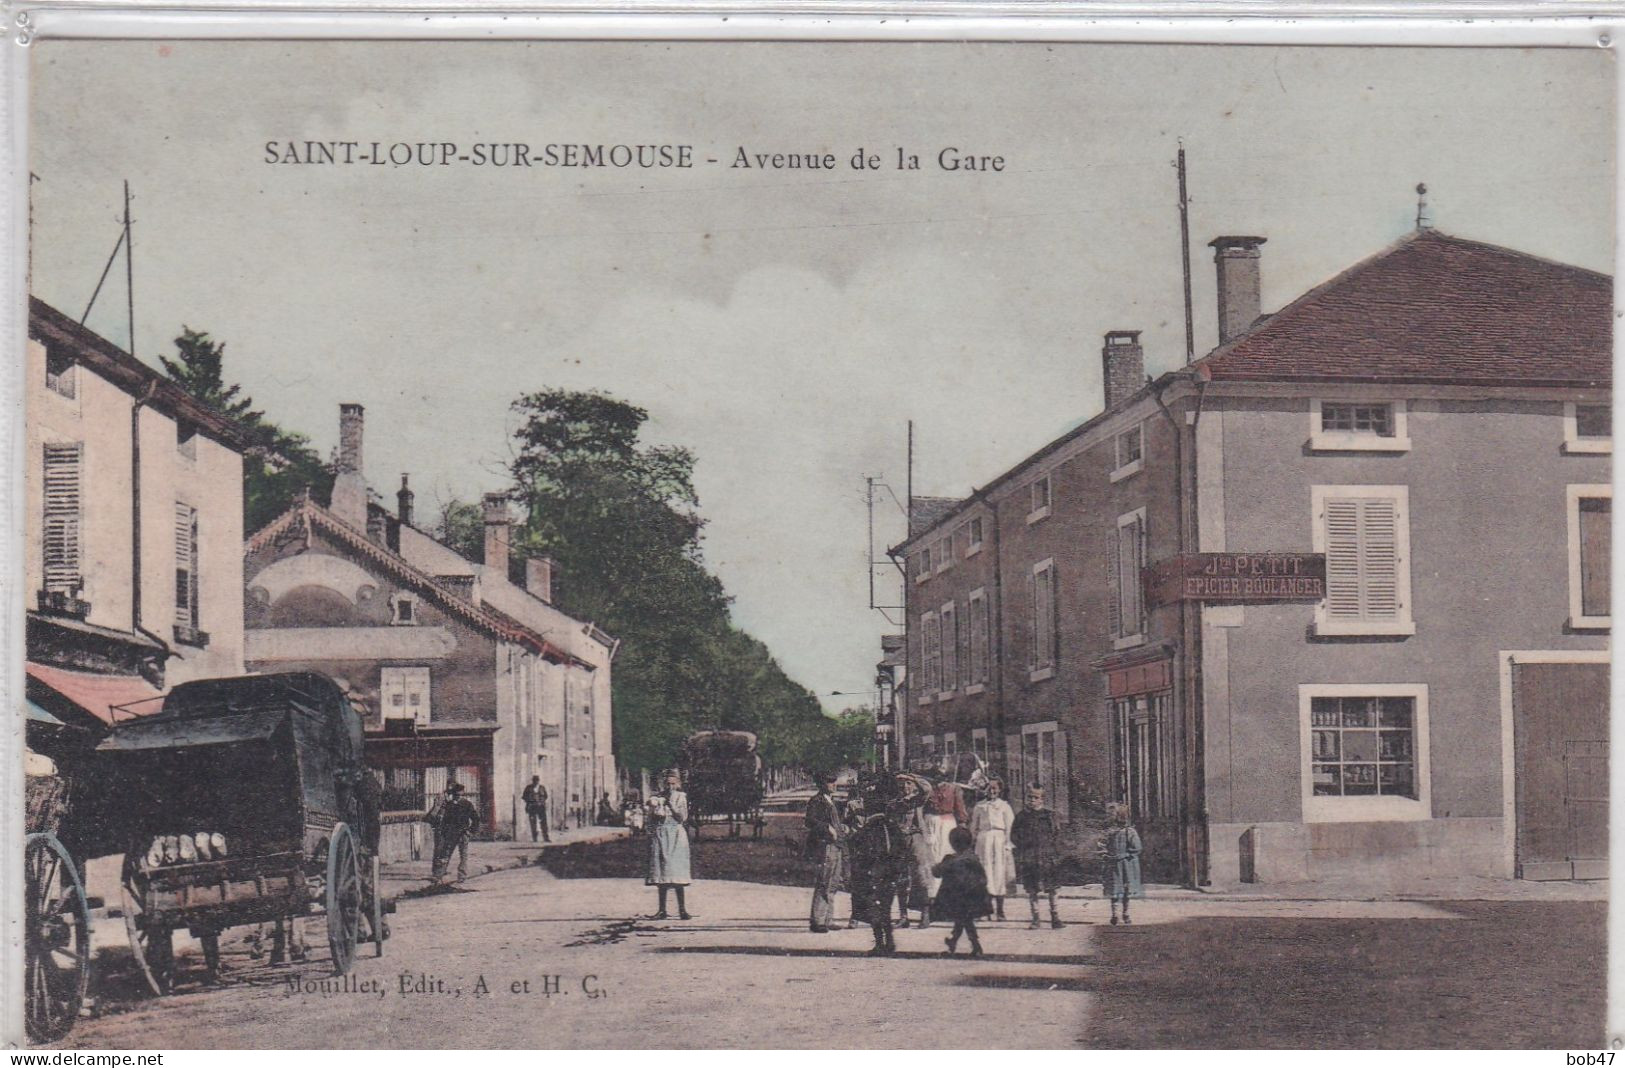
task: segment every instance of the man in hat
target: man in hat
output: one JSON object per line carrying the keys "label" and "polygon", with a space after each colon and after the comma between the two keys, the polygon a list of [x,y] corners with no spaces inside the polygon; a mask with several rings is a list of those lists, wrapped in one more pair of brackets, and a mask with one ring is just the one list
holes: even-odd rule
{"label": "man in hat", "polygon": [[812,901],[809,918],[809,929],[815,933],[824,933],[830,930],[834,917],[834,896],[841,884],[843,823],[832,793],[835,775],[821,771],[815,777],[818,791],[809,802],[804,819],[807,836],[805,845],[806,857],[816,865]]}
{"label": "man in hat", "polygon": [[537,842],[539,833],[540,840],[551,842],[548,823],[548,790],[537,775],[533,775],[531,782],[522,790],[522,799],[527,814],[532,841]]}
{"label": "man in hat", "polygon": [[453,780],[447,786],[445,792],[430,810],[427,818],[436,837],[431,877],[436,884],[444,880],[452,851],[457,850],[459,857],[457,882],[467,879],[469,837],[479,824],[479,814],[474,805],[463,796],[463,786]]}

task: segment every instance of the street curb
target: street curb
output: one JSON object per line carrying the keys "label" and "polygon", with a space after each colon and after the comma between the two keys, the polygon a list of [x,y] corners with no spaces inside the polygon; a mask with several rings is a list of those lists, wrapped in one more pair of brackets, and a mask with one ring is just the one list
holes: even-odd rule
{"label": "street curb", "polygon": [[[616,829],[589,837],[577,839],[567,842],[532,843],[533,852],[515,853],[508,862],[495,865],[486,864],[481,872],[473,872],[461,882],[466,883],[490,874],[536,866],[536,856],[548,850],[580,845],[598,845],[630,836],[628,831]],[[414,882],[422,881],[424,877],[407,874],[394,874],[390,872],[391,865],[385,864],[380,866],[380,881],[390,879]],[[420,861],[403,863],[422,863]]]}

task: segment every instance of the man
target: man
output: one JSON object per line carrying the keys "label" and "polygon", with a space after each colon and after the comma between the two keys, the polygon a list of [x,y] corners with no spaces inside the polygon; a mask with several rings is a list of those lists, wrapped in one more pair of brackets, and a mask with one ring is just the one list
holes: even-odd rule
{"label": "man", "polygon": [[844,834],[844,827],[832,793],[834,775],[819,772],[815,777],[817,792],[809,802],[803,822],[807,831],[806,856],[817,865],[808,928],[815,933],[825,933],[830,930],[834,917],[834,895],[840,887],[842,862],[841,844]]}
{"label": "man", "polygon": [[533,843],[538,840],[538,828],[541,841],[551,842],[549,831],[547,810],[548,792],[545,786],[541,784],[539,777],[533,775],[532,780],[521,793],[527,815]]}
{"label": "man", "polygon": [[463,797],[463,786],[454,780],[447,785],[445,793],[435,804],[427,818],[435,833],[435,849],[431,878],[436,884],[444,880],[451,854],[455,849],[459,856],[457,882],[467,879],[468,847],[469,838],[479,823],[479,815],[474,805]]}
{"label": "man", "polygon": [[871,956],[889,956],[897,953],[890,909],[894,898],[903,901],[906,920],[906,896],[910,881],[912,849],[898,822],[914,809],[907,799],[899,799],[893,778],[885,777],[874,783],[860,813],[852,820],[849,841],[851,853],[852,892],[855,916],[861,915],[870,924],[874,941]]}

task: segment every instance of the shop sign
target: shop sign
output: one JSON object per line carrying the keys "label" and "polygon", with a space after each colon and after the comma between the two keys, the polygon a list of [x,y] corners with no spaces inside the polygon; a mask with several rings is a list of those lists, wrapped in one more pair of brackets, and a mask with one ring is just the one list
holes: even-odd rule
{"label": "shop sign", "polygon": [[1307,553],[1187,553],[1159,562],[1144,572],[1148,598],[1154,605],[1189,601],[1217,604],[1252,604],[1319,601],[1325,598],[1326,555]]}

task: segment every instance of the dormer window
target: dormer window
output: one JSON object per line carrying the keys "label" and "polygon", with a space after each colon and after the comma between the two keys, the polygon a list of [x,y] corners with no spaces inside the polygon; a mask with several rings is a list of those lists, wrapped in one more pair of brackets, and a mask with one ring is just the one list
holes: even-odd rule
{"label": "dormer window", "polygon": [[967,558],[980,552],[983,545],[983,520],[979,517],[970,520],[966,525],[966,539],[967,543],[965,554]]}
{"label": "dormer window", "polygon": [[392,598],[390,602],[392,612],[391,625],[414,625],[418,623],[416,598],[409,594],[399,594]]}
{"label": "dormer window", "polygon": [[1334,401],[1312,400],[1311,408],[1310,448],[1319,451],[1379,451],[1398,452],[1409,451],[1410,445],[1407,430],[1406,408],[1403,401]]}
{"label": "dormer window", "polygon": [[77,364],[73,359],[54,348],[48,347],[46,351],[46,387],[64,398],[72,399],[76,398]]}
{"label": "dormer window", "polygon": [[1030,508],[1027,518],[1028,524],[1033,523],[1046,517],[1050,514],[1052,502],[1051,476],[1046,475],[1030,484]]}
{"label": "dormer window", "polygon": [[197,453],[196,447],[198,431],[196,424],[186,420],[178,420],[176,424],[177,450],[180,455],[188,459],[195,460]]}
{"label": "dormer window", "polygon": [[1114,442],[1114,467],[1109,478],[1113,483],[1135,474],[1143,468],[1143,424],[1139,424],[1116,435]]}

